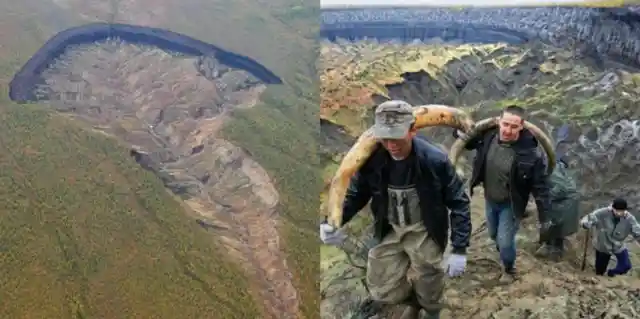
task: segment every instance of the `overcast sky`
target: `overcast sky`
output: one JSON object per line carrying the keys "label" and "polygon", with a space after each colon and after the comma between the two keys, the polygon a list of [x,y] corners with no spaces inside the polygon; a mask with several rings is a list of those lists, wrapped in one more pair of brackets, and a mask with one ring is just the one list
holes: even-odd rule
{"label": "overcast sky", "polygon": [[320,0],[321,7],[327,7],[351,5],[360,6],[414,6],[424,5],[431,6],[450,6],[469,5],[480,6],[484,5],[493,6],[502,6],[504,5],[515,6],[519,4],[547,4],[552,3],[556,4],[561,3],[572,3],[583,2],[580,0],[491,0],[489,1],[483,0],[411,0],[332,0]]}

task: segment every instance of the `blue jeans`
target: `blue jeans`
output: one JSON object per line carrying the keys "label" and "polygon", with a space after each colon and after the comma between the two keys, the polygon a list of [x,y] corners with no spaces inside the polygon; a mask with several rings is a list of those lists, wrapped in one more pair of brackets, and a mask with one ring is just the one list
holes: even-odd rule
{"label": "blue jeans", "polygon": [[606,272],[608,276],[613,277],[617,275],[621,275],[625,274],[630,271],[632,267],[630,258],[628,250],[624,249],[619,254],[615,254],[617,261],[616,267],[607,271],[608,264],[611,257],[611,254],[605,252],[601,252],[596,250],[595,255],[595,266],[597,275],[602,275]]}
{"label": "blue jeans", "polygon": [[496,204],[486,199],[486,220],[490,237],[496,244],[496,246],[500,254],[500,258],[506,269],[513,268],[516,260],[516,234],[519,229],[520,220],[515,215],[511,207],[510,203],[506,203]]}

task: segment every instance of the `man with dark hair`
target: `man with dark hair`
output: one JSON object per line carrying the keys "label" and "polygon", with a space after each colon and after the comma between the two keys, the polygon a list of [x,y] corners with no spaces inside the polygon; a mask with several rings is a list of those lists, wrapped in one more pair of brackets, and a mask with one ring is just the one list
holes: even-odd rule
{"label": "man with dark hair", "polygon": [[[366,278],[372,299],[386,304],[404,304],[408,306],[401,318],[418,318],[423,308],[429,319],[437,319],[443,306],[444,280],[445,272],[452,277],[462,275],[466,265],[466,249],[469,245],[471,226],[469,200],[462,182],[446,154],[434,145],[421,138],[416,138],[415,119],[412,106],[402,101],[387,101],[378,106],[375,113],[375,122],[373,133],[381,145],[352,179],[343,204],[343,225],[348,222],[371,200],[371,209],[374,216],[375,237],[381,242],[369,251]],[[339,245],[345,236],[326,223],[320,226],[320,236],[325,244]],[[442,267],[449,229],[451,223],[451,253],[448,258],[446,268]]]}
{"label": "man with dark hair", "polygon": [[[606,272],[608,276],[612,277],[619,275],[626,274],[632,267],[627,247],[626,249],[625,241],[628,236],[632,235],[636,241],[640,242],[640,225],[636,219],[628,210],[627,201],[621,198],[616,198],[609,207],[598,209],[586,216],[581,221],[582,227],[586,229],[595,228],[596,233],[593,237],[593,244],[595,251],[595,271],[597,275],[602,275]],[[616,267],[607,271],[611,255],[615,255],[617,262]]]}
{"label": "man with dark hair", "polygon": [[[490,237],[495,243],[504,267],[506,280],[512,280],[516,272],[515,264],[516,258],[516,234],[519,229],[520,221],[524,216],[530,193],[535,197],[541,223],[546,222],[546,217],[550,209],[549,188],[547,180],[545,160],[537,149],[538,142],[530,131],[524,128],[525,110],[518,106],[509,106],[503,110],[498,122],[499,128],[491,130],[469,141],[465,148],[469,150],[477,150],[470,182],[472,196],[474,187],[482,183],[485,191],[486,219]],[[455,137],[459,136],[460,132],[454,132]]]}
{"label": "man with dark hair", "polygon": [[515,105],[509,105],[503,110],[503,114],[506,113],[516,115],[522,119],[522,121],[526,120],[525,115],[526,117],[526,111],[522,107]]}

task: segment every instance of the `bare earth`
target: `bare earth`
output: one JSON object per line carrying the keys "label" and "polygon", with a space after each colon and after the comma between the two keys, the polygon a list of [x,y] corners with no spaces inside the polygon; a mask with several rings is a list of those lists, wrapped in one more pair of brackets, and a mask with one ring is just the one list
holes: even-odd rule
{"label": "bare earth", "polygon": [[[636,71],[616,68],[596,69],[590,60],[563,49],[533,42],[520,46],[502,44],[488,45],[422,44],[405,45],[362,41],[354,43],[323,43],[320,55],[323,132],[325,139],[326,183],[356,136],[371,124],[374,105],[385,97],[404,100],[414,105],[429,104],[446,104],[465,108],[478,120],[493,115],[507,104],[524,105],[531,113],[531,120],[548,132],[554,133],[562,122],[572,126],[566,155],[576,176],[582,197],[582,214],[607,204],[613,196],[623,196],[637,204],[640,193],[637,188],[638,153],[637,104],[639,93]],[[580,270],[585,246],[584,230],[571,237],[566,257],[561,263],[538,259],[533,256],[538,238],[535,205],[530,203],[531,217],[523,222],[518,238],[518,265],[520,278],[508,285],[501,280],[501,268],[497,254],[484,226],[484,205],[481,189],[477,187],[472,206],[473,233],[467,272],[462,278],[448,280],[444,318],[501,318],[640,318],[640,277],[637,269],[624,276],[613,278],[594,276],[592,248],[589,242],[586,271]],[[363,302],[368,297],[362,281],[365,271],[350,264],[344,252],[323,245],[321,267],[322,319],[367,318],[380,310]],[[430,140],[446,147],[452,143],[451,129],[434,128],[423,131]],[[395,318],[401,309],[383,307],[376,318]],[[639,263],[640,246],[630,240],[629,246],[634,266]],[[367,219],[360,217],[353,224],[353,240],[360,235]],[[344,140],[344,147],[335,150],[335,140]],[[364,260],[354,257],[355,264],[362,265]]]}
{"label": "bare earth", "polygon": [[298,318],[298,299],[280,242],[277,205],[279,200],[278,194],[265,170],[241,149],[218,137],[219,130],[232,109],[254,106],[265,86],[256,82],[251,75],[241,70],[227,69],[213,61],[206,62],[220,72],[209,72],[209,80],[197,70],[202,67],[195,57],[185,57],[149,47],[133,45],[117,41],[109,41],[95,45],[72,48],[53,66],[45,72],[46,84],[39,91],[49,98],[52,107],[91,124],[97,130],[116,137],[153,159],[159,166],[158,170],[170,178],[176,187],[187,189],[183,197],[190,208],[207,223],[215,226],[212,231],[216,240],[221,240],[249,274],[256,300],[263,300],[264,318]]}
{"label": "bare earth", "polygon": [[[475,229],[468,254],[469,258],[467,271],[462,277],[448,280],[446,295],[446,308],[441,318],[531,319],[616,318],[640,318],[640,282],[633,274],[614,278],[599,278],[593,275],[593,257],[589,249],[586,272],[580,271],[584,241],[582,235],[573,238],[565,261],[558,263],[537,259],[533,256],[535,242],[537,238],[536,222],[534,218],[527,220],[518,236],[519,249],[517,262],[520,275],[518,280],[510,284],[500,280],[501,270],[498,257],[484,227],[482,192],[473,197],[472,220]],[[351,266],[345,259],[343,254],[327,248],[323,251],[322,274],[322,286],[323,292],[322,319],[364,318],[356,313],[359,302],[368,298],[361,281],[364,275],[364,271]],[[399,307],[386,308],[374,318],[399,318],[403,308]],[[635,244],[631,244],[634,252],[640,251]],[[363,261],[355,259],[355,264],[362,265]],[[633,257],[633,263],[640,262],[637,257]]]}

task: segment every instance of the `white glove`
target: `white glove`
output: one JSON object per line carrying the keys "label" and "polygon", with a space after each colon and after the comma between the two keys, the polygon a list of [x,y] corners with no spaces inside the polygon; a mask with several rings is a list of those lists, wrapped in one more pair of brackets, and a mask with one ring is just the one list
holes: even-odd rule
{"label": "white glove", "polygon": [[591,226],[588,221],[584,220],[586,221],[581,221],[580,225],[581,225],[582,228],[587,229],[591,228]]}
{"label": "white glove", "polygon": [[322,223],[320,226],[320,237],[323,243],[329,245],[338,246],[342,245],[345,240],[347,236],[339,229],[337,229],[330,225],[326,223]]}
{"label": "white glove", "polygon": [[467,258],[466,255],[456,254],[451,254],[448,259],[448,263],[447,261],[448,267],[447,272],[450,278],[451,277],[455,277],[459,276],[463,274],[465,270],[467,262]]}

